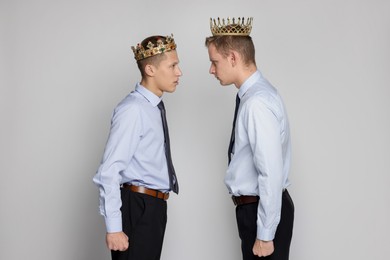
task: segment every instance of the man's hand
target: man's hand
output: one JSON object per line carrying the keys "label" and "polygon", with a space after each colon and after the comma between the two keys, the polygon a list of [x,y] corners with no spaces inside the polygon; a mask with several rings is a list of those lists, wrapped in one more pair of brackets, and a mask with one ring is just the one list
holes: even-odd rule
{"label": "man's hand", "polygon": [[259,256],[259,257],[263,257],[271,255],[274,251],[274,246],[273,241],[265,241],[259,240],[257,239],[253,247],[253,254]]}
{"label": "man's hand", "polygon": [[108,249],[116,251],[124,251],[128,249],[129,245],[129,239],[127,235],[123,232],[118,232],[114,233],[107,233],[106,236],[106,242]]}

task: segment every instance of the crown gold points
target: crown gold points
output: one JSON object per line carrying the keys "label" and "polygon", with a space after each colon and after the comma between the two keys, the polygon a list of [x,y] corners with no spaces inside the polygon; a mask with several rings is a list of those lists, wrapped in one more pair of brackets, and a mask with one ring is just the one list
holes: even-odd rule
{"label": "crown gold points", "polygon": [[225,19],[222,19],[222,23],[220,18],[218,17],[219,18],[215,19],[210,18],[210,28],[213,36],[221,36],[225,35],[240,36],[249,36],[250,33],[252,28],[252,23],[253,19],[251,16],[249,19],[248,17],[246,23],[244,17],[236,19],[234,18],[227,18],[225,24]]}
{"label": "crown gold points", "polygon": [[171,36],[166,36],[165,43],[162,39],[158,39],[154,45],[150,40],[147,45],[147,49],[145,49],[139,42],[136,47],[132,46],[131,49],[133,50],[135,59],[138,61],[149,57],[176,49],[176,45],[173,37],[172,33]]}

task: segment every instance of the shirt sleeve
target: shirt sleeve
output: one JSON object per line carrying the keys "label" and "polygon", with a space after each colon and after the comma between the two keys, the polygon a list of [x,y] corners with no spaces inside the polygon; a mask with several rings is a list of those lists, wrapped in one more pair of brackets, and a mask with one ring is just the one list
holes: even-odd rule
{"label": "shirt sleeve", "polygon": [[140,109],[134,104],[119,105],[114,111],[111,122],[111,126],[109,135],[101,163],[99,168],[93,180],[99,188],[99,205],[100,213],[104,216],[106,225],[107,232],[118,232],[122,231],[121,202],[120,186],[123,172],[127,167],[134,154],[140,139],[141,133],[141,122]]}
{"label": "shirt sleeve", "polygon": [[258,207],[257,224],[257,238],[261,240],[269,241],[274,239],[275,233],[280,220],[281,208],[281,199],[283,183],[283,162],[282,147],[280,133],[280,121],[278,118],[277,109],[273,108],[272,104],[261,102],[263,101],[257,98],[248,101],[248,105],[247,122],[249,142],[253,153],[253,159],[256,170],[258,174],[258,182],[260,202]]}

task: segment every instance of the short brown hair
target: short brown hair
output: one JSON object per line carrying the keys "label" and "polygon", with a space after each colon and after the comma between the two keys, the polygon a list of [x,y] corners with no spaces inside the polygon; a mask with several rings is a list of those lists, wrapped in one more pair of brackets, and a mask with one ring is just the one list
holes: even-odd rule
{"label": "short brown hair", "polygon": [[205,43],[206,47],[209,47],[210,44],[214,44],[218,52],[227,58],[229,51],[234,50],[238,52],[242,57],[245,64],[252,64],[250,63],[256,64],[255,59],[255,50],[253,42],[251,36],[238,36],[225,35],[221,36],[212,36],[206,38]]}
{"label": "short brown hair", "polygon": [[[162,53],[143,59],[137,61],[137,65],[141,73],[141,76],[144,77],[145,75],[145,66],[148,64],[158,67],[161,61],[165,59],[166,59],[166,57],[165,53]],[[151,36],[143,40],[140,44],[146,49],[149,48],[146,46],[150,43],[149,42],[153,43],[153,45],[157,45],[157,41],[161,39],[164,43],[166,41],[166,37],[158,35],[155,36]]]}

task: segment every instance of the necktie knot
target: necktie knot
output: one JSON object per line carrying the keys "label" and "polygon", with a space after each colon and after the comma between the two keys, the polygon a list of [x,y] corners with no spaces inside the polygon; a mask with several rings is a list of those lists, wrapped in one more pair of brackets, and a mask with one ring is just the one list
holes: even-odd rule
{"label": "necktie knot", "polygon": [[236,96],[236,103],[234,117],[234,125],[237,117],[238,110],[240,103],[240,98],[238,94]]}
{"label": "necktie knot", "polygon": [[157,105],[158,107],[161,111],[165,111],[165,107],[163,101],[159,101],[161,102]]}

